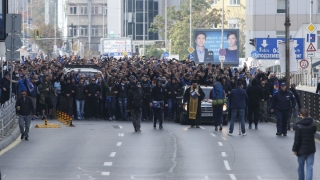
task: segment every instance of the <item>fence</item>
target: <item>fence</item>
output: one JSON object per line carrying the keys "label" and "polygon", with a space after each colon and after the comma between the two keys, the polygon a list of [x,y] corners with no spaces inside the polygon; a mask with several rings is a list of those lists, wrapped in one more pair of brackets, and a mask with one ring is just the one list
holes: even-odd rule
{"label": "fence", "polygon": [[300,95],[300,100],[302,108],[308,109],[310,114],[310,117],[314,118],[316,120],[320,120],[320,110],[319,106],[320,98],[320,94],[318,94],[310,92],[298,90],[298,92]]}
{"label": "fence", "polygon": [[0,133],[1,131],[0,138],[2,139],[14,125],[15,124],[17,124],[16,112],[15,108],[15,104],[16,102],[15,97],[12,97],[12,98],[0,106]]}
{"label": "fence", "polygon": [[[318,82],[319,82],[319,76],[318,74],[314,74],[314,78],[311,79],[311,77],[309,73],[304,73],[298,72],[300,73],[293,74],[290,80],[290,84],[294,83],[295,84],[298,86],[299,85],[307,86],[316,87]],[[279,78],[281,78],[285,76],[286,75],[278,73],[275,75]]]}

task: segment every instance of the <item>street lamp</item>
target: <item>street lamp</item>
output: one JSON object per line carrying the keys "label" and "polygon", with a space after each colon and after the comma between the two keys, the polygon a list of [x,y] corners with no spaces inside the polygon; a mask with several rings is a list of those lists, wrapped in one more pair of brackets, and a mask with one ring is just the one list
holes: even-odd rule
{"label": "street lamp", "polygon": [[70,30],[71,30],[70,35],[72,38],[72,44],[71,49],[73,53],[73,43],[74,31],[73,26],[74,28],[73,23],[71,23]]}

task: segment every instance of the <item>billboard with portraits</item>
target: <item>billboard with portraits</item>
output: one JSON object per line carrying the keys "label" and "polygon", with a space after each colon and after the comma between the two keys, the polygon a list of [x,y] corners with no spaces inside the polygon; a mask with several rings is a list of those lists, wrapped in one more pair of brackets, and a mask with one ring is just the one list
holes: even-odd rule
{"label": "billboard with portraits", "polygon": [[[194,61],[196,64],[203,63],[207,64],[208,63],[216,64],[220,64],[219,56],[219,52],[221,45],[221,29],[194,29],[194,51],[193,53],[194,57]],[[239,65],[239,29],[224,29],[223,38],[223,42],[226,53],[224,64]]]}

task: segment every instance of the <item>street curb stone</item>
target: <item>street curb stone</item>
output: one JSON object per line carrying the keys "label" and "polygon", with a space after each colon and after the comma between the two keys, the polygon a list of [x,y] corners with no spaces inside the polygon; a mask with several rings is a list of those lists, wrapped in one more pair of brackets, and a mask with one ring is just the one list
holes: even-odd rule
{"label": "street curb stone", "polygon": [[20,130],[18,125],[14,125],[16,126],[12,132],[7,137],[3,137],[5,138],[1,141],[0,142],[0,151],[1,151],[8,146],[18,138],[20,134]]}

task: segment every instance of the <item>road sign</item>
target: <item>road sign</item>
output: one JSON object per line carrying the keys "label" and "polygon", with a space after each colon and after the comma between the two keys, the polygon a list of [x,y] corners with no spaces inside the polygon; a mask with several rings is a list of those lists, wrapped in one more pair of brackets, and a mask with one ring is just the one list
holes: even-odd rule
{"label": "road sign", "polygon": [[310,43],[306,51],[309,52],[315,52],[316,50],[316,49],[312,43]]}
{"label": "road sign", "polygon": [[194,55],[193,54],[189,54],[188,56],[188,60],[189,59],[193,61],[194,59]]}
{"label": "road sign", "polygon": [[188,50],[189,53],[191,53],[195,50],[194,49],[193,47],[189,47]]}
{"label": "road sign", "polygon": [[109,53],[110,57],[114,57],[114,53],[110,53],[110,55]]}
{"label": "road sign", "polygon": [[300,61],[300,66],[303,70],[304,69],[308,68],[309,64],[309,62],[308,61],[303,59],[303,60]]}
{"label": "road sign", "polygon": [[220,57],[221,56],[225,56],[226,54],[226,50],[224,49],[220,49],[219,52]]}
{"label": "road sign", "polygon": [[127,56],[127,52],[125,50],[123,53],[124,56]]}
{"label": "road sign", "polygon": [[312,34],[307,34],[306,42],[315,42],[316,40],[316,34],[314,34],[310,33]]}
{"label": "road sign", "polygon": [[313,32],[317,29],[316,26],[311,23],[305,28],[311,33]]}
{"label": "road sign", "polygon": [[[259,57],[256,59],[279,59],[279,55],[278,42],[284,42],[285,40],[285,38],[256,38],[256,49],[259,53]],[[294,42],[294,46],[296,57],[296,59],[303,59],[304,57],[305,50],[304,47],[304,38],[292,38],[291,40],[295,41]]]}
{"label": "road sign", "polygon": [[221,61],[225,61],[225,56],[219,56],[219,60]]}
{"label": "road sign", "polygon": [[307,52],[307,57],[315,57],[315,52]]}
{"label": "road sign", "polygon": [[13,51],[12,55],[11,52],[6,52],[6,60],[11,61],[20,60],[20,52],[14,51]]}
{"label": "road sign", "polygon": [[251,53],[251,57],[255,59],[257,59],[259,56],[259,52],[257,51],[252,51]]}
{"label": "road sign", "polygon": [[7,14],[6,17],[6,33],[10,34],[13,33],[19,33],[21,32],[22,16],[21,14]]}
{"label": "road sign", "polygon": [[22,43],[20,37],[14,34],[11,34],[10,36],[9,34],[5,40],[5,45],[7,49],[7,50],[11,51],[12,50],[14,51],[19,49],[22,45]]}
{"label": "road sign", "polygon": [[259,67],[259,61],[257,60],[252,60],[251,63],[251,67],[255,67],[253,68]]}
{"label": "road sign", "polygon": [[168,58],[169,56],[169,52],[164,52],[163,54],[163,58]]}

